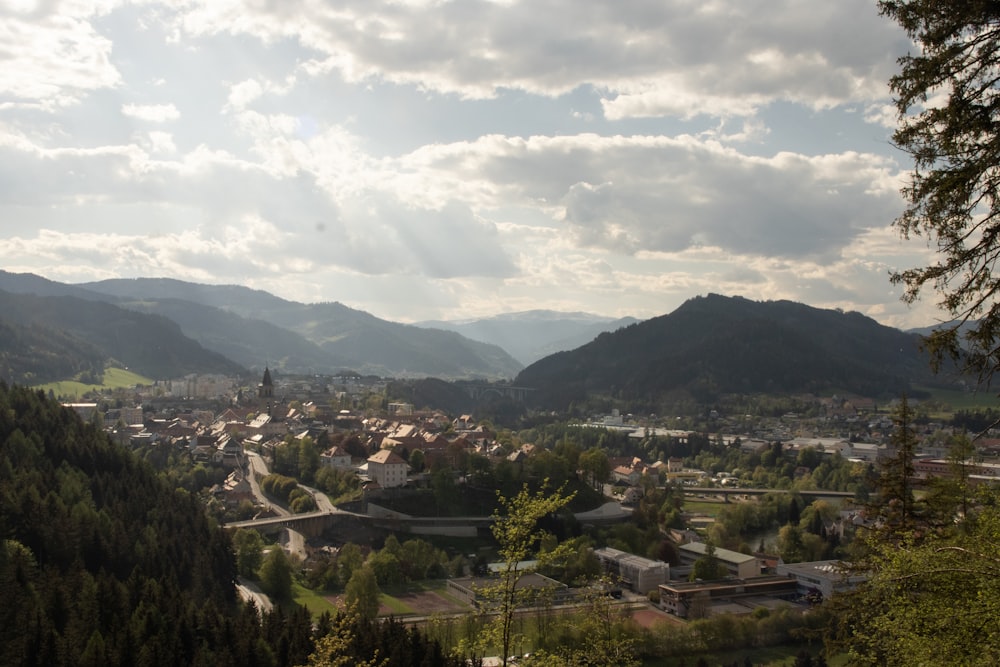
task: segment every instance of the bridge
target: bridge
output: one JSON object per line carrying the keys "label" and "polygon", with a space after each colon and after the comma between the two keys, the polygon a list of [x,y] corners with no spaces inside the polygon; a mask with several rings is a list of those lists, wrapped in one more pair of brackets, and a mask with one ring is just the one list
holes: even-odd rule
{"label": "bridge", "polygon": [[683,491],[685,496],[698,495],[708,495],[723,496],[727,503],[730,495],[750,495],[783,494],[795,493],[801,496],[815,498],[819,497],[840,498],[853,498],[855,494],[851,492],[841,492],[815,489],[809,490],[772,489],[725,487],[692,487],[684,486]]}
{"label": "bridge", "polygon": [[222,527],[228,531],[235,531],[241,528],[250,528],[266,534],[292,529],[308,537],[318,537],[325,531],[340,524],[356,523],[392,531],[426,535],[441,535],[465,537],[476,537],[478,530],[489,526],[493,520],[492,516],[482,517],[414,517],[399,515],[374,515],[336,510],[330,511],[316,511],[293,515],[269,517],[228,523]]}
{"label": "bridge", "polygon": [[533,388],[510,386],[512,385],[494,384],[461,383],[468,395],[476,401],[482,401],[501,398],[509,398],[518,402],[524,402],[530,392],[535,391]]}
{"label": "bridge", "polygon": [[[331,528],[353,522],[358,524],[396,532],[406,532],[419,535],[438,535],[462,537],[477,537],[481,529],[487,529],[494,521],[493,516],[437,517],[416,517],[395,513],[366,514],[336,509],[322,510],[292,515],[277,516],[227,523],[222,527],[229,532],[245,528],[254,529],[265,534],[291,529],[308,537],[318,537]],[[577,519],[586,523],[613,523],[622,521],[630,517],[631,511],[622,508],[619,503],[609,502],[593,510],[576,514]]]}

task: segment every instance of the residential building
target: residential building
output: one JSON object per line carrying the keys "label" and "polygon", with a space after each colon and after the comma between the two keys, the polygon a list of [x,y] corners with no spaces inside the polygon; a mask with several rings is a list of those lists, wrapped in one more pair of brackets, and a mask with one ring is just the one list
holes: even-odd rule
{"label": "residential building", "polygon": [[404,486],[407,480],[408,464],[398,455],[387,449],[383,449],[367,459],[368,479],[377,482],[382,489]]}

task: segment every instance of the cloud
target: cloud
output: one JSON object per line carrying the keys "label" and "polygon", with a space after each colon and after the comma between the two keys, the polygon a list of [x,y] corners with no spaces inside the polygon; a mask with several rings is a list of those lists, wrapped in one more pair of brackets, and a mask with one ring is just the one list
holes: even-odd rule
{"label": "cloud", "polygon": [[173,104],[151,105],[124,104],[121,109],[123,115],[140,120],[151,122],[160,123],[178,120],[181,116],[178,110]]}
{"label": "cloud", "polygon": [[44,13],[50,3],[39,3],[37,7],[22,6],[9,12],[0,12],[0,73],[0,102],[9,107],[36,107],[50,110],[74,104],[89,91],[118,86],[121,82],[120,72],[111,64],[112,41],[98,33],[89,19],[99,13],[99,5],[82,2],[70,4],[75,11]]}
{"label": "cloud", "polygon": [[335,71],[348,82],[385,81],[469,99],[490,99],[506,89],[556,97],[588,84],[607,92],[602,105],[608,119],[670,115],[688,118],[702,114],[718,117],[749,116],[776,100],[792,101],[816,109],[884,97],[884,85],[905,42],[902,32],[878,15],[869,0],[847,0],[819,5],[810,0],[731,0],[663,3],[623,2],[610,5],[600,0],[546,0],[498,3],[484,0],[456,3],[351,0],[330,5],[304,1],[260,4],[216,1],[196,3],[178,20],[183,29],[196,36],[224,33],[252,35],[265,42],[292,38],[317,54],[307,69],[315,75]]}

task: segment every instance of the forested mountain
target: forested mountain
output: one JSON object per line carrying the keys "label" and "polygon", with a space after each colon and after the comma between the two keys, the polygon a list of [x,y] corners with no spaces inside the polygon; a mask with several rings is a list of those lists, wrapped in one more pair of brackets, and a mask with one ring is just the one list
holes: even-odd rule
{"label": "forested mountain", "polygon": [[507,313],[490,317],[458,321],[429,321],[417,323],[417,326],[454,331],[474,340],[496,345],[504,349],[520,362],[527,365],[556,352],[574,349],[589,342],[601,333],[615,330],[640,321],[631,317],[614,319],[586,313],[543,310],[533,310],[514,313]]}
{"label": "forested mountain", "polygon": [[[33,372],[38,376],[45,375],[49,379],[65,379],[73,376],[52,377],[57,368],[66,369],[94,367],[111,359],[143,375],[156,379],[176,378],[189,373],[213,373],[236,374],[244,372],[243,368],[221,355],[205,349],[200,344],[184,335],[176,323],[164,317],[137,312],[99,301],[90,301],[74,296],[37,296],[33,294],[15,294],[0,290],[0,318],[12,331],[21,332],[17,339],[0,345],[0,353],[22,354],[18,368],[33,358],[43,361],[40,366],[22,369],[19,373]],[[38,334],[34,340],[26,339],[24,333],[30,330]],[[66,345],[58,355],[53,348],[62,341]],[[62,361],[44,361],[45,356],[54,355]]]}
{"label": "forested mountain", "polygon": [[73,413],[35,391],[0,383],[0,642],[0,666],[146,666],[281,667],[305,664],[321,639],[340,664],[367,664],[376,654],[390,665],[462,665],[462,661],[444,656],[440,645],[397,622],[374,623],[353,617],[313,619],[304,608],[294,606],[263,613],[236,599],[236,564],[228,536],[207,518],[203,504],[195,495],[168,484],[154,470]]}
{"label": "forested mountain", "polygon": [[34,324],[23,325],[7,321],[0,314],[0,380],[25,384],[40,384],[79,376],[100,377],[105,367],[106,355],[93,345],[66,332]]}
{"label": "forested mountain", "polygon": [[282,299],[266,292],[233,285],[212,286],[167,279],[108,280],[80,285],[66,285],[29,274],[16,274],[0,271],[0,290],[48,296],[67,296],[106,301],[126,308],[163,315],[180,325],[182,331],[206,348],[247,366],[263,368],[264,364],[289,373],[332,373],[348,368],[362,373],[401,377],[438,377],[451,379],[510,378],[523,366],[498,346],[475,341],[451,331],[432,330],[383,320],[339,303],[304,304]]}
{"label": "forested mountain", "polygon": [[527,367],[514,381],[519,385],[538,388],[535,399],[546,407],[559,408],[584,399],[589,393],[625,399],[654,410],[660,397],[680,392],[704,403],[726,393],[785,393],[839,391],[874,397],[897,396],[920,383],[955,381],[953,375],[931,376],[927,357],[919,350],[920,337],[881,325],[861,314],[819,309],[788,301],[756,302],[738,297],[711,295],[690,300],[672,313],[605,334],[577,350],[556,354]]}
{"label": "forested mountain", "polygon": [[[74,665],[79,664],[192,664],[210,657],[222,664],[261,664],[253,658],[253,646],[230,646],[229,637],[260,635],[240,626],[249,622],[237,612],[234,584],[236,573],[230,546],[220,531],[210,526],[201,505],[192,496],[166,488],[152,471],[110,443],[102,433],[83,423],[74,413],[27,390],[0,385],[0,514],[3,542],[0,552],[0,617],[0,664]],[[214,638],[213,650],[202,644]]]}

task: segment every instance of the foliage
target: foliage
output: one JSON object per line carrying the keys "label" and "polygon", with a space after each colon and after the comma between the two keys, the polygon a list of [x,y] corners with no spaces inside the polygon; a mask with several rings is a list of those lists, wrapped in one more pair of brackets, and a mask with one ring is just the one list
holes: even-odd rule
{"label": "foliage", "polygon": [[[858,542],[853,567],[869,577],[856,591],[833,600],[838,614],[830,646],[851,652],[852,665],[944,664],[987,665],[1000,661],[1000,637],[995,620],[1000,616],[1000,510],[995,489],[983,487],[973,496],[960,477],[918,499],[914,491],[912,444],[907,404],[904,400],[897,415],[897,432],[893,439],[896,453],[882,469],[876,492],[876,501],[868,510],[870,523]],[[967,443],[957,442],[958,459],[964,460],[970,450]]]}
{"label": "foliage", "polygon": [[528,666],[547,667],[551,665],[563,665],[577,667],[637,667],[641,664],[637,657],[638,640],[636,629],[629,618],[627,609],[607,594],[605,588],[612,583],[608,580],[595,580],[594,585],[588,588],[583,597],[581,608],[571,614],[563,615],[546,634],[538,639],[544,646],[533,653],[529,659],[519,663]]}
{"label": "foliage", "polygon": [[263,551],[264,543],[259,533],[252,529],[241,528],[233,535],[233,543],[236,554],[238,573],[243,576],[253,577],[261,566],[263,562]]}
{"label": "foliage", "polygon": [[[548,492],[544,487],[533,494],[525,484],[518,494],[509,498],[498,495],[502,508],[495,512],[491,531],[498,544],[498,553],[502,566],[494,583],[476,592],[482,601],[480,609],[484,615],[492,615],[472,648],[482,650],[488,647],[499,649],[502,664],[506,667],[515,640],[514,619],[517,608],[522,605],[530,592],[519,587],[518,583],[528,573],[559,562],[569,555],[569,550],[564,542],[547,551],[536,552],[539,543],[549,534],[538,526],[540,521],[567,506],[572,498],[560,489],[553,493]],[[533,554],[538,564],[532,568],[525,564]]]}
{"label": "foliage", "polygon": [[694,562],[691,573],[689,576],[689,581],[707,581],[721,579],[727,576],[727,567],[715,555],[715,548],[711,541],[706,543],[706,552],[704,556],[700,557]]}
{"label": "foliage", "polygon": [[262,563],[258,572],[258,576],[260,580],[262,589],[270,596],[280,601],[286,601],[291,599],[292,587],[292,567],[283,549],[279,547],[273,547],[269,551]]}
{"label": "foliage", "polygon": [[375,572],[371,566],[366,565],[354,571],[345,588],[345,604],[350,608],[354,608],[362,619],[373,619],[378,615],[380,590],[376,581]]}
{"label": "foliage", "polygon": [[947,356],[965,355],[967,367],[976,370],[987,381],[998,369],[1000,354],[995,343],[1000,333],[1000,280],[993,271],[1000,245],[1000,176],[997,171],[1000,118],[1000,7],[994,2],[949,2],[945,0],[880,0],[881,13],[898,22],[919,47],[917,52],[900,58],[901,71],[889,80],[899,118],[893,142],[912,157],[914,165],[908,185],[902,191],[908,206],[894,224],[904,238],[924,235],[938,247],[937,260],[929,265],[892,273],[892,281],[905,287],[904,301],[914,302],[926,287],[940,294],[940,305],[954,321],[930,334],[928,342],[938,361]]}
{"label": "foliage", "polygon": [[296,479],[288,476],[273,473],[263,478],[260,483],[261,489],[268,494],[287,504],[294,513],[302,513],[316,510],[315,500],[310,493],[300,487]]}
{"label": "foliage", "polygon": [[978,509],[958,525],[948,536],[900,535],[888,540],[874,532],[869,535],[870,552],[867,561],[871,575],[867,583],[843,602],[839,646],[849,649],[853,664],[868,665],[951,664],[972,665],[994,665],[1000,663],[1000,632],[995,621],[1000,615],[1000,513],[995,494],[988,493],[979,498]]}

